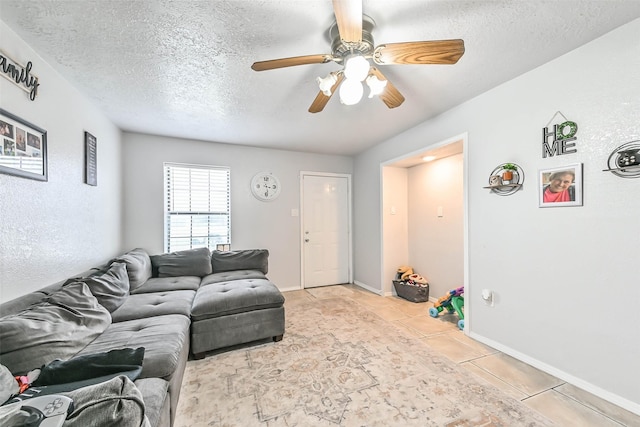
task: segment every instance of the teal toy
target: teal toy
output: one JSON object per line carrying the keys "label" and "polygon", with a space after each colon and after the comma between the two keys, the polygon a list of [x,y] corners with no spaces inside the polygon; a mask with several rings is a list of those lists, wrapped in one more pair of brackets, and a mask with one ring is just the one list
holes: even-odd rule
{"label": "teal toy", "polygon": [[442,312],[445,308],[450,313],[456,312],[458,314],[459,320],[457,324],[460,330],[464,330],[464,310],[463,312],[464,304],[464,287],[460,287],[453,290],[451,290],[445,295],[438,299],[434,306],[429,309],[429,313],[431,317],[437,318],[440,312]]}

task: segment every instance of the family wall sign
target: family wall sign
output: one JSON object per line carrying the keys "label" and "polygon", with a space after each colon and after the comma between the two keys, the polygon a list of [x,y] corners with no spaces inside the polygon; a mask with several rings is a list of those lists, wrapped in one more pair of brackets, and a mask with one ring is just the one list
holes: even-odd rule
{"label": "family wall sign", "polygon": [[29,93],[30,100],[34,101],[37,96],[38,88],[40,84],[37,76],[33,75],[31,71],[33,65],[31,61],[27,62],[26,66],[23,66],[16,61],[7,56],[4,52],[0,51],[0,75],[7,79],[23,90]]}
{"label": "family wall sign", "polygon": [[542,158],[551,157],[557,155],[572,154],[577,152],[575,140],[577,139],[576,135],[578,128],[577,123],[568,120],[558,111],[551,121],[559,114],[565,121],[559,124],[553,125],[553,130],[549,131],[549,125],[551,122],[542,130]]}

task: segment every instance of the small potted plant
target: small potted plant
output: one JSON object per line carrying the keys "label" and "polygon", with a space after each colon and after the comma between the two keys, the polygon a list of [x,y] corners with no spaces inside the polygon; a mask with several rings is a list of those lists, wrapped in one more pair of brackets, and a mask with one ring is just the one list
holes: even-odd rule
{"label": "small potted plant", "polygon": [[515,164],[511,163],[507,163],[502,166],[503,173],[502,176],[503,184],[510,184],[513,179],[513,174],[517,171],[517,167]]}

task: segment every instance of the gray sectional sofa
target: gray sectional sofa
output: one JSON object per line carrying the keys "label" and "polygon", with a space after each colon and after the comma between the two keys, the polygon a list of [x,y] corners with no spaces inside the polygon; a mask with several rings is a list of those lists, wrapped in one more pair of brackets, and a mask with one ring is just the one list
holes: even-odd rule
{"label": "gray sectional sofa", "polygon": [[14,376],[48,364],[56,359],[65,360],[108,352],[115,349],[144,347],[142,371],[134,383],[142,396],[146,418],[151,426],[169,426],[173,424],[183,376],[190,353],[196,358],[204,357],[207,351],[263,339],[281,340],[284,333],[284,298],[277,288],[266,276],[268,268],[268,251],[263,249],[222,252],[211,252],[205,248],[150,256],[145,250],[138,248],[116,257],[104,265],[0,305],[0,361]]}

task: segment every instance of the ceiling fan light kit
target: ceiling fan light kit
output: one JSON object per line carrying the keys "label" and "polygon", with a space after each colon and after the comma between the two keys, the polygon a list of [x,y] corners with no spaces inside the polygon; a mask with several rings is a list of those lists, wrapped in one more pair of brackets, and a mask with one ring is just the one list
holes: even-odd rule
{"label": "ceiling fan light kit", "polygon": [[377,65],[402,64],[424,65],[431,64],[455,64],[464,53],[464,42],[460,39],[450,40],[389,43],[375,47],[372,34],[375,23],[372,18],[362,13],[362,0],[333,0],[333,7],[336,20],[329,30],[329,35],[332,41],[332,54],[318,54],[255,62],[251,68],[256,71],[262,71],[293,66],[326,63],[332,61],[343,65],[343,69],[336,72],[332,72],[325,78],[318,77],[316,81],[320,90],[308,111],[314,113],[322,111],[339,86],[341,104],[355,105],[361,100],[364,91],[363,80],[370,89],[369,98],[378,95],[388,108],[396,108],[404,102],[405,98],[397,89],[375,66],[371,66],[369,59]]}
{"label": "ceiling fan light kit", "polygon": [[345,105],[354,105],[358,103],[361,99],[363,95],[364,91],[362,84],[360,81],[353,79],[346,78],[340,87],[339,91],[341,103]]}

